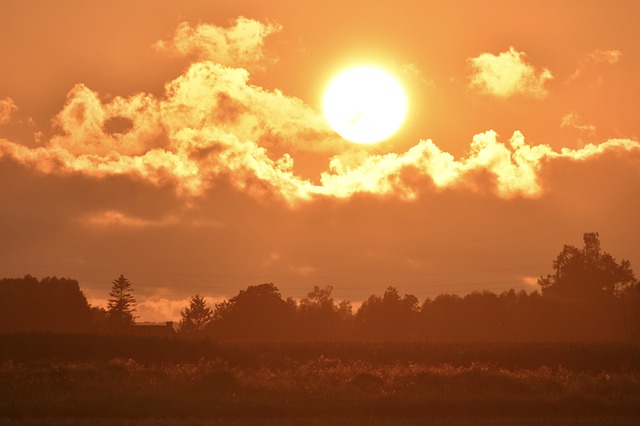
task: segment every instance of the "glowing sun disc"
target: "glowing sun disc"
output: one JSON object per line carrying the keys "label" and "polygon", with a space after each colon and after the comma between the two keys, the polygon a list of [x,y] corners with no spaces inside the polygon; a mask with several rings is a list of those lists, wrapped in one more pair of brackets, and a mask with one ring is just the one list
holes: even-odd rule
{"label": "glowing sun disc", "polygon": [[378,142],[388,138],[400,128],[405,117],[407,109],[407,100],[403,89],[396,79],[390,74],[380,69],[373,67],[357,67],[345,71],[337,76],[330,84],[326,90],[323,101],[323,112],[330,126],[345,139],[353,142],[366,144]]}

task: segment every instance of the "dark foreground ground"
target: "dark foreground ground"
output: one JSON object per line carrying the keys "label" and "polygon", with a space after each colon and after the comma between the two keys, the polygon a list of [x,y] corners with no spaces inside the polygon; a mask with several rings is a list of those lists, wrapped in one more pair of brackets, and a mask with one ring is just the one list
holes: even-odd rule
{"label": "dark foreground ground", "polygon": [[319,418],[245,419],[135,419],[105,419],[101,418],[67,419],[34,418],[22,419],[0,419],[0,425],[41,426],[145,426],[293,426],[303,425],[316,426],[325,425],[348,426],[385,426],[389,425],[410,426],[424,425],[431,426],[487,426],[502,425],[525,426],[540,426],[544,425],[555,426],[577,425],[592,426],[602,425],[637,426],[639,418],[627,417],[605,417],[565,416],[557,417],[539,416],[528,418],[516,416],[510,417],[479,418],[475,417],[438,418],[432,419],[427,418],[419,419],[393,418],[384,419],[366,418],[354,418],[340,419],[323,417]]}
{"label": "dark foreground ground", "polygon": [[269,344],[239,345],[136,337],[39,335],[0,335],[0,425],[110,426],[121,425],[165,426],[184,425],[483,425],[640,425],[640,347],[632,345],[543,344],[463,345],[343,343],[324,344]]}

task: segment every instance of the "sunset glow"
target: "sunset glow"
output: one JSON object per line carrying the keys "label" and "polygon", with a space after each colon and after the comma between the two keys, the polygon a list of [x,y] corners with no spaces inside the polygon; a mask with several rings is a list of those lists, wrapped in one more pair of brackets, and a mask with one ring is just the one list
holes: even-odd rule
{"label": "sunset glow", "polygon": [[300,302],[314,286],[332,285],[335,299],[358,305],[392,285],[422,301],[446,293],[462,295],[477,291],[536,290],[530,279],[547,273],[556,250],[564,244],[579,245],[584,232],[598,231],[608,252],[640,269],[640,226],[636,223],[640,204],[640,52],[636,34],[639,3],[562,1],[541,5],[511,1],[485,2],[368,2],[328,0],[323,2],[188,1],[184,2],[58,2],[6,0],[0,8],[0,235],[0,277],[52,276],[77,278],[86,297],[97,305],[105,305],[111,281],[122,273],[135,284],[141,321],[177,320],[180,310],[196,292],[219,304],[250,285],[273,282],[284,296]]}

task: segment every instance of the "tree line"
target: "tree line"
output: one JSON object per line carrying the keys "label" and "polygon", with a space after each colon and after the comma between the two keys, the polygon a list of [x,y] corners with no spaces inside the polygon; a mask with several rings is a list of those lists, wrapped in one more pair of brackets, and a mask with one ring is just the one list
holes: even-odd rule
{"label": "tree line", "polygon": [[[355,312],[350,302],[333,300],[333,286],[316,286],[302,299],[284,298],[273,282],[250,286],[228,300],[209,307],[205,298],[196,293],[181,314],[179,336],[205,336],[219,340],[241,341],[486,341],[616,341],[640,339],[640,285],[628,261],[617,262],[611,255],[601,250],[598,233],[585,233],[583,248],[565,245],[552,264],[553,273],[538,278],[539,291],[528,292],[511,290],[498,294],[487,291],[475,292],[464,296],[445,294],[420,302],[416,295],[402,294],[394,287],[388,287],[383,295],[371,295]],[[122,275],[113,281],[107,308],[102,309],[89,306],[76,280],[48,278],[39,281],[30,275],[20,279],[0,279],[0,331],[52,330],[57,331],[110,331],[127,332],[135,327],[135,299],[131,282]]]}

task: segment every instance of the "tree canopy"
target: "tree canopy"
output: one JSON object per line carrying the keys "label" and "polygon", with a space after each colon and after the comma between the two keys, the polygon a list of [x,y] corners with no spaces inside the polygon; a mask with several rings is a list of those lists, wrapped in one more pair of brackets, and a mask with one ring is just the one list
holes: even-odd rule
{"label": "tree canopy", "polygon": [[302,299],[298,307],[298,334],[299,338],[309,337],[313,339],[325,340],[328,339],[341,339],[348,335],[351,328],[352,307],[349,301],[342,301],[336,304],[332,296],[333,286],[327,286],[323,288],[318,286],[314,286],[313,290],[308,293],[307,297]]}
{"label": "tree canopy", "polygon": [[75,331],[88,329],[91,325],[92,314],[86,298],[80,288],[78,281],[67,278],[47,277],[40,280],[30,275],[26,275],[22,278],[10,278],[0,279],[0,331]]}
{"label": "tree canopy", "polygon": [[608,253],[601,251],[599,236],[598,232],[590,232],[583,235],[584,246],[580,249],[566,244],[553,262],[553,268],[555,272],[539,279],[537,283],[541,286],[543,295],[567,298],[595,298],[611,296],[620,297],[638,284],[628,260],[623,260],[619,263]]}
{"label": "tree canopy", "polygon": [[217,336],[229,339],[254,340],[278,339],[288,335],[295,312],[295,302],[283,300],[277,287],[272,283],[259,284],[261,285],[250,286],[245,290],[241,290],[238,295],[217,305],[215,311],[211,331]]}
{"label": "tree canopy", "polygon": [[369,338],[381,338],[384,340],[405,340],[410,338],[414,327],[412,327],[420,310],[419,302],[416,296],[408,294],[401,297],[397,288],[389,286],[382,297],[372,295],[361,306],[356,315],[356,323],[362,331],[364,335]]}

